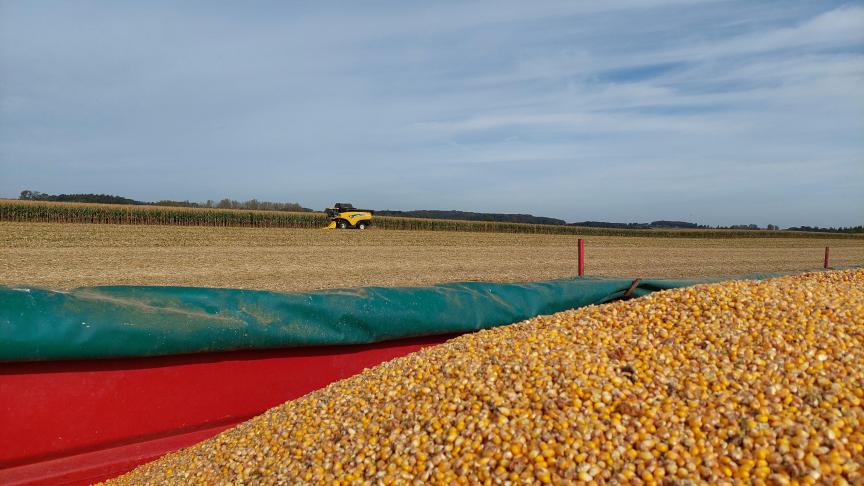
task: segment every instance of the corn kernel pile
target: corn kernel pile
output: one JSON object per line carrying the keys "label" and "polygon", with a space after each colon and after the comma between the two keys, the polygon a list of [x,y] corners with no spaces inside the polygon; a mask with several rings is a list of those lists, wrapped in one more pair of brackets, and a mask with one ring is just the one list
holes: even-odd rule
{"label": "corn kernel pile", "polygon": [[748,482],[771,484],[864,484],[864,270],[848,270],[759,281],[733,281],[656,293],[641,299],[568,311],[462,337],[386,363],[271,410],[196,446],[171,454],[117,479],[124,484],[204,483],[449,484],[603,483],[658,484],[730,484]]}

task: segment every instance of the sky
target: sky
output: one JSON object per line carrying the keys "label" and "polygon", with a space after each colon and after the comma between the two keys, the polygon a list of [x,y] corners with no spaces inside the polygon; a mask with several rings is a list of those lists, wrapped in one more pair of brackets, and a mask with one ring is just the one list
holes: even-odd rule
{"label": "sky", "polygon": [[577,221],[644,222],[666,218],[713,225],[752,224],[843,226],[864,224],[864,2],[632,0],[593,2],[569,1],[312,2],[0,1],[0,197],[16,197],[24,188],[49,193],[110,193],[142,200],[252,199],[297,202],[319,210],[339,200],[374,209],[442,209],[533,214]]}

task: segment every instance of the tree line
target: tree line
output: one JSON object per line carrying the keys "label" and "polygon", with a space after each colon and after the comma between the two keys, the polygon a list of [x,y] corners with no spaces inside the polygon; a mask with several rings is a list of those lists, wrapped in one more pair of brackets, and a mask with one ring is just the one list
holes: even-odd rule
{"label": "tree line", "polygon": [[375,215],[414,218],[437,219],[499,222],[554,225],[565,225],[566,221],[554,218],[536,216],[528,214],[486,213],[481,213],[452,210],[416,210],[408,211],[386,210],[375,211]]}
{"label": "tree line", "polygon": [[823,232],[830,233],[864,233],[864,225],[857,225],[859,226],[841,227],[824,227],[801,226],[788,228],[789,231]]}
{"label": "tree line", "polygon": [[239,201],[227,198],[218,201],[210,200],[201,203],[189,201],[163,200],[152,202],[141,201],[119,196],[104,194],[65,194],[53,195],[37,191],[25,190],[19,194],[19,200],[36,201],[93,203],[153,206],[203,208],[234,209],[270,211],[309,212],[314,210],[302,206],[298,203],[290,202],[285,203],[279,202],[260,201],[256,199],[244,201]]}

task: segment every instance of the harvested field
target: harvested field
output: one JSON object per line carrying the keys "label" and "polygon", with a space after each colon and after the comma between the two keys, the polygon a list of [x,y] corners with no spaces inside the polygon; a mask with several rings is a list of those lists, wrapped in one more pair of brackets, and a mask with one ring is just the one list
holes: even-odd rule
{"label": "harvested field", "polygon": [[761,281],[732,281],[655,293],[640,299],[568,311],[464,336],[386,363],[282,405],[199,444],[164,457],[116,479],[111,484],[562,484],[864,484],[864,270],[819,273]]}
{"label": "harvested field", "polygon": [[[576,274],[576,237],[567,235],[403,231],[374,229],[363,232],[267,228],[237,228],[1,222],[0,227],[0,284],[70,288],[79,286],[131,284],[228,287],[279,290],[302,290],[371,285],[424,285],[441,282],[471,280],[517,281],[564,277]],[[802,271],[820,267],[825,245],[832,248],[832,265],[848,265],[864,263],[864,239],[771,238],[663,238],[587,236],[587,275],[639,277],[690,277],[774,271]]]}

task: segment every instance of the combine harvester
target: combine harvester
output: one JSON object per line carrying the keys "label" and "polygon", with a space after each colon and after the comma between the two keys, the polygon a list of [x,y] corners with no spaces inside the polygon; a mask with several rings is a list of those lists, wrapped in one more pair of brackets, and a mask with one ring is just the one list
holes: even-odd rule
{"label": "combine harvester", "polygon": [[521,321],[534,316],[689,285],[695,281],[644,281],[575,278],[522,284],[454,283],[422,288],[367,288],[295,293],[205,288],[115,286],[86,288],[63,292],[33,288],[0,288],[0,485],[84,484],[113,477],[171,451],[197,443],[274,406],[381,363],[468,332]]}
{"label": "combine harvester", "polygon": [[325,210],[327,216],[331,222],[325,229],[359,229],[364,230],[370,226],[374,211],[366,209],[355,209],[351,203],[336,203],[334,206]]}

